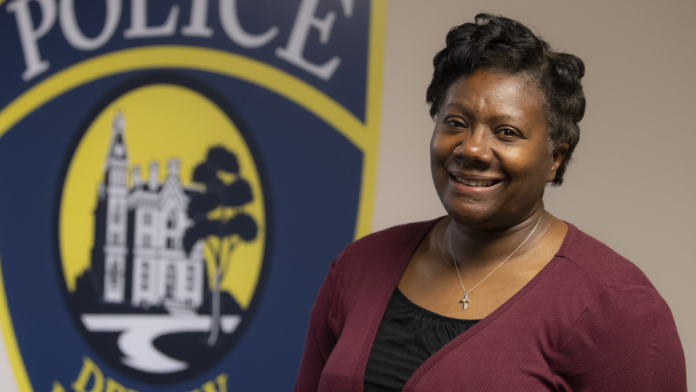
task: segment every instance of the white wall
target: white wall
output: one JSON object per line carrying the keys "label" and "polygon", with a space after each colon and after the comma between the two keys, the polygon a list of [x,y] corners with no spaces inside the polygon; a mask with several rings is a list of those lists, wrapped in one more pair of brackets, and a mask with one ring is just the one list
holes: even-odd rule
{"label": "white wall", "polygon": [[691,155],[696,143],[696,45],[695,2],[672,0],[660,2],[646,1],[474,0],[393,0],[388,3],[381,136],[373,228],[377,230],[399,223],[433,218],[444,213],[431,182],[428,145],[433,126],[424,97],[432,70],[431,59],[444,45],[444,38],[450,27],[473,20],[475,14],[485,11],[516,19],[538,31],[555,49],[576,54],[586,62],[586,75],[583,82],[587,99],[587,112],[581,124],[581,139],[562,187],[547,189],[546,206],[555,216],[570,222],[604,242],[639,266],[648,276],[671,307],[686,354],[689,381],[696,382],[696,321],[694,280],[696,276],[696,188]]}

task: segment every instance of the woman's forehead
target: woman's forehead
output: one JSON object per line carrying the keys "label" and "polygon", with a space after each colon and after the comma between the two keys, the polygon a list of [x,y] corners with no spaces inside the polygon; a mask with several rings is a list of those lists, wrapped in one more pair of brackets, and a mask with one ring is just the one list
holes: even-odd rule
{"label": "woman's forehead", "polygon": [[451,84],[445,97],[443,108],[473,112],[471,114],[485,114],[493,119],[511,119],[515,118],[528,120],[535,117],[544,117],[544,104],[541,91],[526,78],[521,76],[479,70],[471,74],[460,77]]}

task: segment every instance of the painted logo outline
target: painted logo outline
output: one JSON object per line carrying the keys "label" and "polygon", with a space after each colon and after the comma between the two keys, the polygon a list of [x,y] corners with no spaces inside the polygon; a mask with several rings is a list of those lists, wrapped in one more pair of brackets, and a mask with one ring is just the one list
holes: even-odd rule
{"label": "painted logo outline", "polygon": [[[280,95],[304,108],[328,124],[356,146],[363,154],[363,163],[355,239],[370,233],[376,172],[379,131],[379,106],[381,99],[381,81],[384,46],[384,23],[386,12],[386,1],[372,1],[369,34],[366,105],[365,122],[361,121],[334,100],[311,85],[271,65],[240,55],[219,50],[184,46],[149,46],[112,52],[80,62],[54,74],[26,91],[0,110],[0,137],[33,111],[57,97],[82,85],[109,76],[137,70],[155,70],[180,69],[199,70],[243,80]],[[22,392],[33,391],[15,335],[7,300],[2,271],[0,267],[0,326],[11,366],[18,388]]]}

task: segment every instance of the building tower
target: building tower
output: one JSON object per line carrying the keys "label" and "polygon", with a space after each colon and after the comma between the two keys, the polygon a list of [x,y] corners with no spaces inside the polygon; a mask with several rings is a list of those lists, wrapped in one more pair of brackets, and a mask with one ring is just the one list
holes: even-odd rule
{"label": "building tower", "polygon": [[128,193],[127,178],[128,157],[124,135],[125,127],[125,119],[120,111],[112,121],[112,133],[104,168],[104,186],[103,191],[105,212],[105,235],[104,242],[103,297],[105,302],[116,303],[124,303],[125,297],[127,242],[127,224],[128,212],[127,197]]}

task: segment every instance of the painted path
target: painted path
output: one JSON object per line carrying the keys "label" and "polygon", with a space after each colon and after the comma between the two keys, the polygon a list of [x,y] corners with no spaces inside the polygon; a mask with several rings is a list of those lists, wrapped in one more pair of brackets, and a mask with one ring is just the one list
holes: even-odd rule
{"label": "painted path", "polygon": [[[168,356],[157,349],[153,344],[154,340],[164,335],[189,332],[205,332],[211,329],[211,316],[201,315],[179,317],[168,315],[122,315],[100,314],[83,314],[81,319],[86,328],[91,332],[120,332],[118,339],[118,347],[124,355],[122,363],[135,369],[146,372],[162,374],[180,371],[188,368],[188,363]],[[228,334],[234,332],[241,320],[241,316],[236,315],[222,317],[221,324],[222,331]]]}

